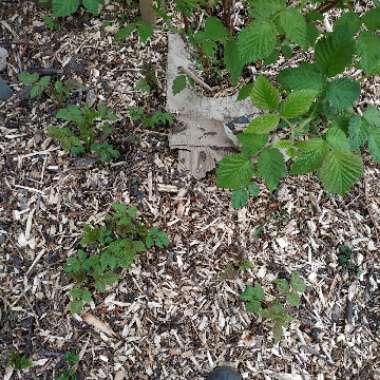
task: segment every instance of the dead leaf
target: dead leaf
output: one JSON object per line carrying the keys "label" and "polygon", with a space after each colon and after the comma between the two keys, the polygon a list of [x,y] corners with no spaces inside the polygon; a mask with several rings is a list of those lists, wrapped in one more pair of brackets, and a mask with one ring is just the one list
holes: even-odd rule
{"label": "dead leaf", "polygon": [[110,326],[96,317],[91,314],[87,313],[82,316],[83,320],[90,325],[95,328],[98,332],[102,332],[111,337],[115,337],[117,334],[112,330]]}
{"label": "dead leaf", "polygon": [[179,150],[179,166],[188,171],[197,179],[205,177],[206,173],[214,169],[217,161],[221,160],[226,154],[236,147],[236,143],[226,134],[224,126],[231,120],[244,115],[252,115],[259,111],[252,106],[250,100],[236,102],[237,95],[211,98],[198,94],[191,88],[186,88],[174,96],[172,89],[173,82],[177,75],[179,67],[190,68],[191,62],[184,42],[180,36],[169,34],[168,41],[169,50],[168,55],[167,78],[167,99],[166,110],[176,115],[176,119],[182,124],[181,128],[174,130],[169,139],[170,148]]}

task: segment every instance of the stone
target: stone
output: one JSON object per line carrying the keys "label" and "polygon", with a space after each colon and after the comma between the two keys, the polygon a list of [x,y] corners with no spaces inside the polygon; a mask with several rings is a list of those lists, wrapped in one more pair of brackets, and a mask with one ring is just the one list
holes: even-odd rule
{"label": "stone", "polygon": [[242,378],[239,372],[235,369],[230,367],[224,366],[220,367],[216,367],[207,377],[206,380],[242,380]]}
{"label": "stone", "polygon": [[7,64],[8,51],[5,49],[1,47],[0,48],[0,72],[4,70],[6,68]]}
{"label": "stone", "polygon": [[5,81],[3,81],[0,77],[0,102],[5,101],[12,96],[12,92],[11,88],[7,85]]}

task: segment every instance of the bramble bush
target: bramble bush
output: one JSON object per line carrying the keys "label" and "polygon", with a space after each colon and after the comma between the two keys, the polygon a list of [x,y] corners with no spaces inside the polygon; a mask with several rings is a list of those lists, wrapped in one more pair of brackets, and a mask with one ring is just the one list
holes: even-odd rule
{"label": "bramble bush", "polygon": [[274,281],[278,291],[277,297],[272,301],[265,300],[265,293],[260,284],[255,284],[255,286],[248,285],[241,295],[241,299],[245,302],[246,312],[253,313],[265,320],[269,321],[272,325],[273,329],[273,336],[275,341],[279,342],[283,335],[283,329],[294,319],[287,311],[287,306],[293,307],[297,307],[300,305],[301,295],[305,292],[306,287],[298,272],[293,272],[289,281],[283,278],[279,278]]}
{"label": "bramble bush", "polygon": [[[237,208],[246,205],[250,195],[256,196],[258,187],[254,179],[263,180],[269,191],[274,191],[286,175],[296,175],[316,173],[325,189],[330,193],[343,194],[350,190],[358,181],[363,173],[362,151],[366,146],[374,162],[380,162],[380,113],[372,104],[361,110],[357,106],[361,91],[361,83],[367,78],[380,73],[380,3],[360,16],[353,11],[351,3],[344,1],[314,2],[301,1],[297,6],[288,6],[284,0],[249,0],[248,5],[249,23],[239,32],[234,31],[226,20],[222,21],[212,15],[206,18],[203,30],[194,32],[189,27],[187,33],[190,42],[199,49],[199,64],[206,71],[219,60],[219,66],[227,70],[232,84],[237,84],[246,65],[254,63],[265,64],[276,63],[280,56],[291,58],[294,52],[306,52],[314,58],[299,62],[296,67],[288,67],[281,71],[273,81],[259,75],[254,82],[246,84],[240,89],[239,100],[250,98],[253,104],[261,111],[238,137],[240,144],[240,153],[226,156],[219,164],[217,170],[217,183],[219,187],[231,189],[233,206]],[[334,8],[342,9],[341,15],[336,19],[331,31],[321,32],[320,26],[324,18],[323,13]],[[178,93],[188,84],[185,76],[179,75],[173,85],[173,92]],[[360,70],[360,79],[352,79],[346,72],[351,69]],[[218,58],[222,49],[224,57]]]}

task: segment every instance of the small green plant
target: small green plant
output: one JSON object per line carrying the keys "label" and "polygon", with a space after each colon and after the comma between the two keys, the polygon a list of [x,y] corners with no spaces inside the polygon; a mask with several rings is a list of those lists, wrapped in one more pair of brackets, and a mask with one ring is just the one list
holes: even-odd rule
{"label": "small green plant", "polygon": [[145,44],[152,35],[153,33],[153,27],[150,23],[146,22],[139,18],[136,18],[136,20],[124,26],[119,29],[115,36],[115,41],[118,42],[124,41],[127,38],[133,34],[131,33],[137,32],[141,43]]}
{"label": "small green plant", "polygon": [[289,283],[286,279],[277,279],[275,281],[279,294],[274,301],[271,302],[265,301],[265,295],[264,290],[258,283],[254,286],[247,286],[243,293],[241,295],[241,299],[246,303],[245,305],[247,312],[255,314],[272,323],[273,327],[273,335],[276,342],[280,341],[283,335],[283,329],[291,322],[293,318],[286,310],[286,303],[297,308],[300,304],[300,296],[306,289],[305,284],[297,272],[293,272]]}
{"label": "small green plant", "polygon": [[78,354],[74,352],[68,352],[64,354],[64,359],[66,363],[66,369],[55,378],[55,380],[77,380],[76,371],[76,367],[79,362],[80,358]]}
{"label": "small green plant", "polygon": [[26,369],[32,366],[32,360],[25,355],[21,353],[14,349],[10,351],[8,364],[9,366],[14,368],[17,370],[21,370]]}
{"label": "small green plant", "polygon": [[128,108],[129,115],[133,122],[137,124],[141,124],[145,128],[152,128],[158,126],[164,126],[169,125],[169,126],[173,124],[173,118],[171,114],[167,112],[157,111],[150,115],[146,115],[143,108],[144,107],[135,106]]}
{"label": "small green plant", "polygon": [[27,86],[32,86],[29,94],[32,99],[41,96],[45,90],[47,90],[50,84],[51,78],[50,76],[44,76],[40,77],[39,73],[34,73],[22,72],[18,74],[18,78],[22,83],[23,84]]}
{"label": "small green plant", "polygon": [[31,89],[29,93],[30,98],[39,98],[44,93],[49,95],[57,100],[57,102],[61,104],[65,102],[72,92],[74,90],[84,89],[80,83],[72,80],[67,80],[63,81],[59,80],[52,80],[50,76],[41,76],[37,73],[22,72],[18,74],[19,81],[26,86],[31,86]]}
{"label": "small green plant", "polygon": [[52,9],[54,17],[65,17],[70,16],[77,12],[81,4],[88,12],[97,15],[105,2],[102,0],[52,0]]}
{"label": "small green plant", "polygon": [[111,109],[100,103],[95,111],[88,106],[80,107],[75,105],[71,105],[58,111],[56,117],[65,121],[64,125],[59,127],[55,126],[48,127],[48,134],[59,141],[63,148],[75,156],[90,152],[97,154],[99,159],[103,162],[107,162],[119,157],[120,153],[111,144],[104,142],[99,142],[101,137],[104,141],[112,132],[111,124],[117,120],[117,117]]}
{"label": "small green plant", "polygon": [[92,295],[87,286],[93,287],[100,292],[104,292],[108,286],[113,284],[119,280],[121,270],[131,268],[137,254],[145,251],[155,246],[159,248],[167,247],[170,243],[169,239],[166,234],[153,225],[150,229],[138,220],[137,209],[120,203],[114,203],[112,207],[112,212],[106,217],[104,226],[99,227],[85,226],[80,244],[80,248],[73,257],[69,257],[63,271],[70,274],[75,282],[75,287],[69,292],[72,299],[69,306],[72,313],[79,313],[85,304],[92,301]]}

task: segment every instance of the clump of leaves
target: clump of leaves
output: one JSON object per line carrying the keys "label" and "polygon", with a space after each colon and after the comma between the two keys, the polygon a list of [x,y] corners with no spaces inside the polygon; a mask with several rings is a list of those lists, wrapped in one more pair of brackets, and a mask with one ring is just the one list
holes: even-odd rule
{"label": "clump of leaves", "polygon": [[[220,187],[233,189],[232,198],[235,206],[247,205],[249,189],[253,176],[263,179],[269,191],[274,191],[278,186],[282,178],[289,174],[294,175],[316,173],[327,191],[338,194],[344,194],[359,180],[363,172],[363,163],[359,150],[368,142],[369,151],[376,162],[380,162],[380,112],[370,105],[361,117],[355,114],[353,107],[360,94],[359,85],[355,80],[346,78],[328,79],[317,64],[304,64],[297,68],[287,69],[280,74],[278,80],[284,86],[281,90],[275,87],[269,80],[262,76],[258,77],[248,92],[253,104],[265,112],[254,118],[242,133],[237,136],[240,143],[240,153],[226,156],[218,165],[217,174],[217,183]],[[277,133],[287,137],[275,142],[272,136]],[[286,161],[291,162],[289,171]]]}
{"label": "clump of leaves", "polygon": [[247,312],[256,314],[257,316],[261,316],[264,320],[268,320],[273,325],[273,335],[276,342],[280,341],[283,335],[283,329],[294,319],[287,311],[287,305],[298,307],[300,304],[300,296],[306,289],[304,282],[296,271],[291,274],[290,282],[285,279],[280,278],[274,281],[279,293],[275,300],[270,302],[265,300],[265,293],[261,285],[257,284],[254,287],[249,285],[241,295],[241,299],[245,302]]}
{"label": "clump of leaves", "polygon": [[92,294],[89,289],[94,288],[100,292],[104,292],[106,288],[119,280],[122,269],[129,269],[133,264],[137,254],[146,251],[154,246],[161,248],[167,247],[170,243],[169,239],[166,234],[155,226],[149,228],[139,220],[136,208],[115,202],[112,206],[112,212],[106,217],[104,226],[94,227],[89,225],[85,227],[80,243],[80,247],[74,256],[68,258],[64,271],[70,275],[76,283],[70,293],[72,299],[69,306],[72,313],[79,313],[85,304],[92,301]]}
{"label": "clump of leaves", "polygon": [[40,77],[39,73],[34,73],[22,72],[18,74],[18,78],[22,83],[23,84],[27,86],[32,86],[29,95],[31,99],[41,96],[45,90],[47,90],[49,86],[51,81],[51,77],[49,76],[44,76]]}
{"label": "clump of leaves", "polygon": [[9,359],[8,364],[9,366],[14,368],[17,370],[21,370],[26,369],[32,366],[32,360],[22,353],[21,353],[15,349],[12,349],[9,354]]}
{"label": "clump of leaves", "polygon": [[110,143],[104,142],[112,132],[112,128],[111,124],[117,121],[117,117],[111,109],[100,103],[95,111],[87,106],[80,107],[76,105],[71,105],[58,111],[56,117],[65,121],[64,126],[52,126],[48,127],[48,134],[59,141],[63,148],[75,156],[90,152],[95,153],[102,162],[107,162],[119,157],[120,153]]}
{"label": "clump of leaves", "polygon": [[120,42],[131,36],[135,31],[139,37],[141,43],[145,44],[152,35],[153,33],[153,27],[150,23],[146,22],[139,18],[136,18],[136,20],[124,26],[119,29],[115,36],[115,41]]}
{"label": "clump of leaves", "polygon": [[104,4],[104,0],[52,0],[52,9],[54,17],[65,17],[70,16],[77,12],[81,5],[89,12],[95,15],[97,15]]}
{"label": "clump of leaves", "polygon": [[169,126],[173,124],[173,118],[171,114],[167,112],[157,111],[150,115],[146,115],[143,107],[133,106],[128,109],[130,117],[134,123],[142,125],[145,128],[151,128],[159,126]]}
{"label": "clump of leaves", "polygon": [[63,372],[56,376],[55,380],[77,380],[76,371],[76,367],[80,360],[80,359],[79,355],[75,352],[68,352],[64,354],[64,360],[66,363],[66,367]]}
{"label": "clump of leaves", "polygon": [[39,98],[43,93],[47,94],[56,99],[58,103],[62,103],[67,100],[70,94],[75,90],[81,89],[84,87],[77,82],[72,80],[64,80],[66,81],[56,80],[54,81],[49,75],[41,76],[37,73],[22,72],[18,74],[18,78],[23,85],[27,86],[31,86],[29,94],[30,98]]}

